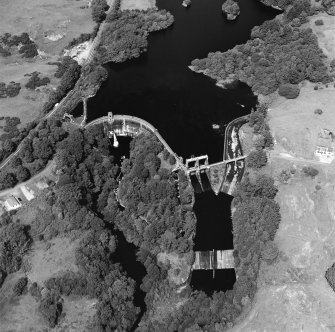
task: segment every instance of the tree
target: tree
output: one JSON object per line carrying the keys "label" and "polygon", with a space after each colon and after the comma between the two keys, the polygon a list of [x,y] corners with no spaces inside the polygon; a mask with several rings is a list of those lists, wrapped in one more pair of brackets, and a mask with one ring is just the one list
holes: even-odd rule
{"label": "tree", "polygon": [[279,90],[278,91],[279,95],[286,97],[288,99],[292,99],[297,98],[300,92],[300,90],[298,86],[297,85],[289,84],[283,84],[279,86]]}
{"label": "tree", "polygon": [[53,154],[53,150],[52,145],[49,139],[47,138],[34,138],[33,143],[32,141],[33,150],[33,154],[35,159],[41,159],[48,160]]}
{"label": "tree", "polygon": [[5,189],[14,187],[17,183],[17,180],[14,174],[12,173],[8,173],[4,171],[0,171],[0,190],[4,190]]}
{"label": "tree", "polygon": [[13,288],[13,292],[16,296],[20,296],[21,295],[27,290],[28,278],[26,277],[22,277],[18,279],[18,280],[15,284]]}
{"label": "tree", "polygon": [[224,14],[226,14],[228,20],[232,20],[236,19],[240,12],[240,9],[238,3],[233,0],[227,0],[223,3],[222,8],[222,10]]}
{"label": "tree", "polygon": [[29,170],[25,167],[21,165],[17,167],[15,171],[16,171],[16,177],[18,181],[19,182],[23,182],[29,179],[31,175],[30,174]]}
{"label": "tree", "polygon": [[48,292],[42,299],[39,306],[39,310],[40,312],[44,318],[48,323],[50,327],[50,328],[54,328],[57,324],[63,308],[60,296],[55,292]]}
{"label": "tree", "polygon": [[106,0],[93,0],[91,4],[92,10],[92,15],[93,21],[97,23],[101,23],[106,17],[106,13],[105,12],[108,8],[108,6]]}
{"label": "tree", "polygon": [[307,176],[311,176],[309,177],[313,178],[318,175],[319,171],[316,169],[310,166],[304,166],[302,169],[303,173]]}
{"label": "tree", "polygon": [[247,166],[253,168],[260,168],[266,165],[267,161],[267,159],[266,152],[263,150],[258,150],[250,152],[246,159]]}
{"label": "tree", "polygon": [[11,273],[16,272],[20,268],[23,256],[29,247],[31,240],[29,236],[25,227],[16,223],[11,223],[0,228],[0,270],[4,271],[7,273]]}

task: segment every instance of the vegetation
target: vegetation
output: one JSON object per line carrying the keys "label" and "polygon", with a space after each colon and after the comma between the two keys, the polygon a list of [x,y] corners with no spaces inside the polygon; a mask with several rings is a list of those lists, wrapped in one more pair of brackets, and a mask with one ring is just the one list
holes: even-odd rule
{"label": "vegetation", "polygon": [[12,35],[8,33],[3,34],[5,35],[0,36],[0,47],[2,51],[0,53],[5,56],[7,56],[11,55],[11,50],[14,51],[14,47],[19,47],[19,53],[24,57],[28,58],[32,58],[38,55],[37,45],[32,41],[27,33],[23,33],[20,35]]}
{"label": "vegetation", "polygon": [[34,90],[34,89],[38,87],[48,85],[46,84],[50,83],[50,79],[47,77],[40,78],[39,75],[41,73],[35,72],[34,72],[29,75],[30,77],[26,85],[24,86],[28,89]]}
{"label": "vegetation", "polygon": [[18,279],[18,280],[15,284],[13,288],[13,292],[16,296],[20,296],[21,295],[27,290],[28,278],[26,277],[22,277]]}
{"label": "vegetation", "polygon": [[51,63],[49,64],[56,64],[58,67],[54,77],[61,78],[60,84],[55,91],[50,94],[48,101],[44,104],[42,109],[43,113],[47,113],[51,108],[65,96],[67,92],[73,88],[80,75],[81,69],[77,62],[68,56],[63,57],[61,62]]}
{"label": "vegetation", "polygon": [[264,150],[258,150],[254,151],[251,151],[249,154],[246,159],[246,163],[248,167],[253,168],[260,168],[266,165],[267,161],[267,156]]}
{"label": "vegetation", "polygon": [[[140,136],[131,141],[131,147],[130,158],[124,161],[122,167],[122,172],[124,176],[119,186],[119,197],[125,206],[125,210],[119,214],[115,221],[116,225],[125,235],[128,241],[145,250],[155,254],[166,251],[171,252],[185,253],[192,250],[193,244],[192,238],[195,231],[195,220],[193,214],[183,208],[178,199],[178,190],[176,186],[176,180],[173,175],[160,169],[160,160],[156,155],[163,150],[162,146],[151,136]],[[111,213],[108,206],[104,212],[106,220],[110,220]],[[183,232],[179,231],[183,228]]]}
{"label": "vegetation", "polygon": [[325,274],[325,277],[328,283],[335,293],[335,263],[330,267],[328,268]]}
{"label": "vegetation", "polygon": [[240,13],[240,9],[238,4],[236,1],[232,0],[225,0],[225,1],[222,6],[222,10],[223,12],[226,16],[228,20],[235,20],[239,14]]}
{"label": "vegetation", "polygon": [[80,44],[90,40],[90,39],[95,37],[95,34],[92,38],[92,34],[88,33],[81,33],[79,37],[75,38],[70,42],[66,48],[69,49]]}
{"label": "vegetation", "polygon": [[26,228],[26,227],[15,223],[11,223],[0,228],[0,270],[5,272],[6,274],[11,273],[18,271],[21,265],[23,256],[29,247],[31,240]]}
{"label": "vegetation", "polygon": [[298,86],[297,85],[289,84],[283,84],[279,86],[279,90],[278,91],[279,95],[286,97],[288,99],[293,99],[298,97],[300,90]]}
{"label": "vegetation", "polygon": [[39,306],[39,310],[44,319],[46,320],[50,328],[54,328],[57,324],[59,320],[63,308],[60,296],[57,293],[53,292],[48,292],[42,299]]}
{"label": "vegetation", "polygon": [[106,10],[108,10],[108,6],[106,0],[93,0],[91,3],[92,13],[92,17],[93,21],[97,23],[101,23],[106,17]]}
{"label": "vegetation", "polygon": [[171,25],[174,20],[172,15],[164,10],[150,9],[144,12],[135,10],[131,11],[120,11],[116,10],[111,12],[105,21],[109,22],[105,30],[102,35],[101,42],[97,49],[97,61],[100,63],[105,63],[110,61],[117,62],[123,62],[131,58],[137,57],[148,48],[147,38],[149,33],[155,31],[165,29]]}
{"label": "vegetation", "polygon": [[16,83],[12,81],[6,86],[6,84],[2,82],[0,82],[0,98],[12,97],[16,97],[19,93],[21,88],[20,83]]}
{"label": "vegetation", "polygon": [[311,166],[304,166],[302,169],[302,170],[305,175],[310,177],[313,178],[318,175],[319,171]]}
{"label": "vegetation", "polygon": [[245,44],[239,45],[228,51],[223,53],[218,52],[210,53],[206,59],[192,61],[192,65],[195,70],[206,70],[206,74],[215,79],[224,81],[239,80],[248,84],[254,92],[266,95],[276,91],[281,85],[290,84],[296,85],[304,80],[308,80],[312,82],[321,82],[328,83],[330,79],[327,73],[327,68],[323,62],[324,55],[318,46],[317,39],[311,29],[298,29],[294,27],[293,19],[299,19],[300,24],[306,21],[306,13],[309,14],[311,10],[309,1],[301,0],[292,3],[292,7],[288,7],[282,20],[278,18],[271,21],[267,21],[260,26],[252,28],[251,39]]}

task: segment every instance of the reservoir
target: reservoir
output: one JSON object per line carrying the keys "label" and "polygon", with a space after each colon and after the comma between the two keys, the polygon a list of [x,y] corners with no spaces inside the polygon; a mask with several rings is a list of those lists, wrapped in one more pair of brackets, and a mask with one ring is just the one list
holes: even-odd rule
{"label": "reservoir", "polygon": [[[214,81],[203,75],[192,72],[188,67],[193,59],[206,57],[209,52],[225,51],[248,40],[253,27],[275,17],[279,12],[262,4],[257,0],[238,0],[241,13],[236,21],[227,21],[221,11],[223,0],[193,0],[190,8],[184,8],[181,0],[157,0],[157,8],[169,10],[176,20],[169,29],[150,34],[148,52],[135,59],[119,64],[107,64],[109,77],[95,97],[91,98],[88,103],[88,122],[108,113],[133,115],[144,119],[154,125],[175,152],[184,158],[205,154],[209,155],[209,163],[221,161],[223,156],[224,134],[225,125],[236,118],[249,113],[257,101],[250,88],[243,84],[238,84],[232,89],[225,90],[216,86]],[[195,238],[195,250],[232,249],[232,239],[230,213],[231,196],[223,194],[216,196],[210,190],[200,191],[195,188],[196,194],[195,212],[197,216],[197,234]],[[218,290],[224,290],[232,288],[235,278],[234,270],[216,271],[214,281],[212,277],[212,271],[198,271],[193,273],[191,283],[194,289],[204,290],[208,293]]]}

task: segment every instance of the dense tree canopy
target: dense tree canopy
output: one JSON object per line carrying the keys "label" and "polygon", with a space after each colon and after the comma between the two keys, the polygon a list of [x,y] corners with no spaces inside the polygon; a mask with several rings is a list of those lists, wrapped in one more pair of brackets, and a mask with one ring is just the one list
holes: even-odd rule
{"label": "dense tree canopy", "polygon": [[131,58],[138,57],[142,52],[146,50],[148,46],[147,37],[149,33],[155,31],[167,28],[172,24],[174,20],[172,15],[164,10],[150,9],[146,11],[139,11],[135,10],[131,11],[113,12],[107,18],[108,24],[102,35],[101,41],[97,51],[97,59],[99,63],[105,63],[110,61],[117,62],[123,62]]}
{"label": "dense tree canopy", "polygon": [[260,26],[254,27],[251,33],[251,39],[245,44],[239,45],[228,51],[223,53],[218,52],[210,53],[206,59],[199,60],[197,59],[192,62],[195,70],[206,70],[206,74],[218,80],[239,80],[246,83],[252,87],[253,91],[266,95],[276,91],[280,85],[287,84],[291,84],[295,85],[306,79],[312,82],[329,82],[329,77],[327,73],[327,68],[323,62],[324,55],[318,45],[317,40],[311,29],[300,29],[293,26],[291,20],[304,13],[309,8],[304,1],[299,1],[292,9],[288,11],[286,16],[288,23],[278,18],[264,23]]}

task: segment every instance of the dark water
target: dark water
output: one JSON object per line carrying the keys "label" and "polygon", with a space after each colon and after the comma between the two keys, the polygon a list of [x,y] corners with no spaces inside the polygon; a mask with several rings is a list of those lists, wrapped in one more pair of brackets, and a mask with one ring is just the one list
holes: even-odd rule
{"label": "dark water", "polygon": [[[265,20],[273,18],[277,12],[262,5],[256,0],[240,0],[241,14],[237,22],[229,22],[224,19],[221,10],[222,0],[193,0],[190,8],[186,9],[181,6],[181,0],[157,0],[157,6],[168,10],[175,16],[175,23],[169,29],[151,34],[149,38],[149,50],[139,58],[120,64],[111,64],[107,66],[109,73],[108,81],[94,98],[90,99],[88,117],[89,121],[106,114],[110,111],[116,114],[128,114],[140,117],[152,123],[159,131],[173,149],[180,155],[184,157],[207,153],[211,162],[222,160],[223,139],[218,130],[212,129],[212,124],[218,124],[222,126],[236,117],[247,114],[256,102],[256,98],[246,85],[240,84],[236,89],[224,90],[216,86],[212,80],[202,75],[192,72],[188,67],[193,59],[206,57],[209,51],[227,50],[240,43],[247,41],[252,27],[260,24]],[[238,103],[246,105],[244,109]]]}
{"label": "dark water", "polygon": [[[167,30],[151,34],[149,38],[149,50],[139,58],[122,64],[108,64],[109,78],[94,98],[88,101],[88,122],[108,113],[133,115],[144,119],[154,125],[176,153],[186,158],[192,155],[209,154],[209,163],[222,160],[224,126],[236,117],[248,114],[257,101],[249,87],[239,83],[235,89],[224,90],[216,86],[214,81],[203,75],[192,72],[188,67],[193,59],[206,57],[209,52],[224,51],[248,40],[253,27],[275,17],[279,12],[262,5],[258,0],[238,0],[242,13],[235,22],[227,22],[221,12],[222,0],[192,0],[191,8],[185,9],[181,4],[183,0],[157,0],[158,8],[169,10],[175,17],[175,24]],[[197,216],[197,234],[195,240],[195,250],[229,249],[233,247],[231,230],[230,209],[231,197],[223,194],[216,197],[208,188],[208,182],[204,181],[204,187],[200,188],[192,178],[196,192],[196,201],[194,209]],[[216,271],[216,277],[212,280],[212,271],[198,271],[193,273],[191,283],[193,287],[210,293],[214,290],[224,290],[232,288],[235,278],[234,270]],[[121,251],[125,253],[124,259],[128,263],[124,266],[131,276],[139,283],[143,277],[143,271],[136,272],[136,262],[133,254],[127,255],[127,250],[135,250],[124,246]],[[219,130],[213,129],[212,124],[221,125]],[[139,303],[143,303],[143,294],[139,294]],[[240,104],[246,105],[244,109]]]}
{"label": "dark water", "polygon": [[[206,174],[201,174],[201,178],[202,186],[200,186],[198,179],[192,175],[192,183],[196,193],[195,200],[194,211],[197,217],[196,235],[194,239],[195,244],[194,251],[206,251],[214,249],[220,250],[233,249],[232,223],[230,218],[231,214],[230,208],[232,197],[221,192],[217,197],[210,188],[210,184]],[[232,268],[228,270],[216,270],[214,276],[212,271],[193,271],[191,278],[191,284],[193,289],[202,290],[211,295],[215,291],[224,291],[232,288],[236,279],[235,272]]]}

